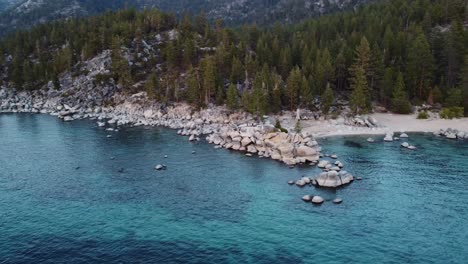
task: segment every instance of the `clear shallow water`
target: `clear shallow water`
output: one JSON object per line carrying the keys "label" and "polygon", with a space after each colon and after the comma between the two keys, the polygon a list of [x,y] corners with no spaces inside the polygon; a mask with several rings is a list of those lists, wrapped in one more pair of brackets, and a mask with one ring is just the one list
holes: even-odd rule
{"label": "clear shallow water", "polygon": [[[411,135],[410,142],[419,147],[418,151],[401,150],[398,143],[367,144],[364,137],[340,137],[320,140],[325,153],[337,153],[348,171],[365,178],[345,188],[334,191],[315,190],[312,186],[301,189],[287,185],[286,181],[319,172],[308,167],[291,169],[275,161],[246,157],[239,153],[216,149],[205,143],[193,144],[175,134],[173,130],[153,128],[129,128],[116,133],[103,131],[90,121],[63,122],[51,116],[22,114],[18,115],[0,115],[0,263],[247,263],[465,263],[468,256],[468,144],[424,135]],[[338,196],[344,199],[343,205],[335,205],[328,201],[320,207],[300,201],[303,194],[318,194],[329,200]],[[157,172],[152,169],[159,163],[167,164],[169,170]]]}

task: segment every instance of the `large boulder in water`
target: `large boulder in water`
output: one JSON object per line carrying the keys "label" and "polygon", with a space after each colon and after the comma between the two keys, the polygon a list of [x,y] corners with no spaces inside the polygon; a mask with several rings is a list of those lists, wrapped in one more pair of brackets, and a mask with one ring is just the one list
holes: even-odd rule
{"label": "large boulder in water", "polygon": [[321,204],[325,201],[324,200],[322,197],[318,196],[314,196],[311,201],[312,203],[317,204]]}
{"label": "large boulder in water", "polygon": [[353,176],[349,174],[339,173],[336,171],[330,171],[328,172],[324,172],[317,176],[313,182],[316,186],[320,187],[335,188],[348,184],[354,180]]}

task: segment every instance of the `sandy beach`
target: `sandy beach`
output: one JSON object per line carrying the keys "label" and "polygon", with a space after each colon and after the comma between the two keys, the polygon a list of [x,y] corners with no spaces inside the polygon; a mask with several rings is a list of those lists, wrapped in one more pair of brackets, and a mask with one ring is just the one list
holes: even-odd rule
{"label": "sandy beach", "polygon": [[328,120],[320,121],[310,120],[300,121],[304,131],[311,133],[316,137],[320,138],[321,137],[345,135],[383,135],[389,132],[434,132],[443,129],[451,128],[461,131],[468,132],[468,118],[456,119],[449,120],[445,119],[428,119],[424,120],[418,119],[416,114],[410,115],[403,115],[387,113],[377,113],[370,115],[377,120],[380,126],[375,128],[359,127],[345,125],[336,120]]}

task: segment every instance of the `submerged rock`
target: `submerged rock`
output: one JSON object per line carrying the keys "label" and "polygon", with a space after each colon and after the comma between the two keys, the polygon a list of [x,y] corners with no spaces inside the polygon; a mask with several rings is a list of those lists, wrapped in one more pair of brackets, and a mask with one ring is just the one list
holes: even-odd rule
{"label": "submerged rock", "polygon": [[343,200],[341,198],[337,198],[333,200],[334,205],[335,204],[339,204],[342,203]]}

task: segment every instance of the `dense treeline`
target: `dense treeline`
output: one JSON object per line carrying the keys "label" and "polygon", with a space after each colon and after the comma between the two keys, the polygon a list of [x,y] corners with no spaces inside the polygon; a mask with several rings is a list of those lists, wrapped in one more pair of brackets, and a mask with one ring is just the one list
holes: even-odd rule
{"label": "dense treeline", "polygon": [[[429,103],[440,103],[447,107],[465,107],[465,115],[468,109],[468,34],[464,26],[467,22],[467,8],[464,0],[393,0],[363,7],[355,12],[346,12],[310,20],[294,26],[273,26],[267,29],[249,25],[238,29],[224,28],[221,21],[210,25],[203,14],[192,18],[186,15],[180,20],[156,10],[137,11],[130,9],[86,19],[76,19],[39,26],[28,32],[20,32],[0,44],[1,58],[8,66],[8,81],[23,89],[36,89],[50,80],[59,88],[59,75],[66,70],[79,68],[80,62],[91,58],[107,49],[112,50],[112,74],[98,79],[107,82],[114,80],[130,92],[145,89],[152,98],[165,102],[185,100],[202,108],[210,103],[227,104],[231,109],[243,108],[253,113],[262,114],[300,107],[313,108],[315,98],[322,96],[322,110],[328,113],[336,95],[348,98],[354,113],[367,113],[374,101],[399,113],[409,113],[412,104]],[[145,81],[145,86],[132,85]]]}

